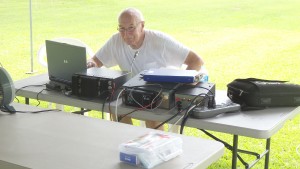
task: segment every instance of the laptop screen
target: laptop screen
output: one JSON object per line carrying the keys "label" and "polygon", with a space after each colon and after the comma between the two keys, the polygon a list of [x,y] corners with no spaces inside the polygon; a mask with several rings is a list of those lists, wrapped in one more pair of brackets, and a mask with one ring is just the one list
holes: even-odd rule
{"label": "laptop screen", "polygon": [[77,73],[87,69],[86,64],[86,49],[85,47],[77,46],[60,42],[46,40],[46,50],[47,56],[48,72],[50,81],[58,82],[67,85],[71,86],[72,80],[72,74]]}

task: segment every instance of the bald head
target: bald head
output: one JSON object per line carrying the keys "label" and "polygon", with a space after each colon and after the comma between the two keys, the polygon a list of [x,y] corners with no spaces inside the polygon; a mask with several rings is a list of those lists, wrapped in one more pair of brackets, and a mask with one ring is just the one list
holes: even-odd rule
{"label": "bald head", "polygon": [[140,10],[139,10],[135,8],[127,8],[123,10],[119,15],[118,19],[119,23],[120,23],[123,18],[129,18],[133,20],[137,23],[140,22],[144,22],[144,18],[143,15]]}

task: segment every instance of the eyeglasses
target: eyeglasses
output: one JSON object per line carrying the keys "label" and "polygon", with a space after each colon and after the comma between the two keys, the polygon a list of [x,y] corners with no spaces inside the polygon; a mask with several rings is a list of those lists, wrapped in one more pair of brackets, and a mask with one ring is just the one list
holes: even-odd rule
{"label": "eyeglasses", "polygon": [[136,26],[131,26],[127,28],[122,27],[118,27],[117,30],[121,33],[125,33],[127,31],[129,33],[130,33],[134,32],[139,23],[142,23],[140,22],[135,25]]}

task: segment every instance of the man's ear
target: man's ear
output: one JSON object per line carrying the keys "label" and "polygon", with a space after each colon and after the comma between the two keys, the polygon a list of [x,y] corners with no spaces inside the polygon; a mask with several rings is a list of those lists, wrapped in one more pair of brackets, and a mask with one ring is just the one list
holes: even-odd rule
{"label": "man's ear", "polygon": [[143,29],[144,29],[145,21],[142,21],[141,24]]}

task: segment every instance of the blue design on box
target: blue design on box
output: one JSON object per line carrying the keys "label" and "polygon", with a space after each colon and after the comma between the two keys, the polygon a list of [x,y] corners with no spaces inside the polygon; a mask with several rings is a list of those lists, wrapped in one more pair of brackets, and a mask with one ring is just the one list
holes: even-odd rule
{"label": "blue design on box", "polygon": [[136,157],[136,155],[128,154],[120,152],[120,161],[126,162],[126,163],[134,165],[138,165],[137,155]]}

